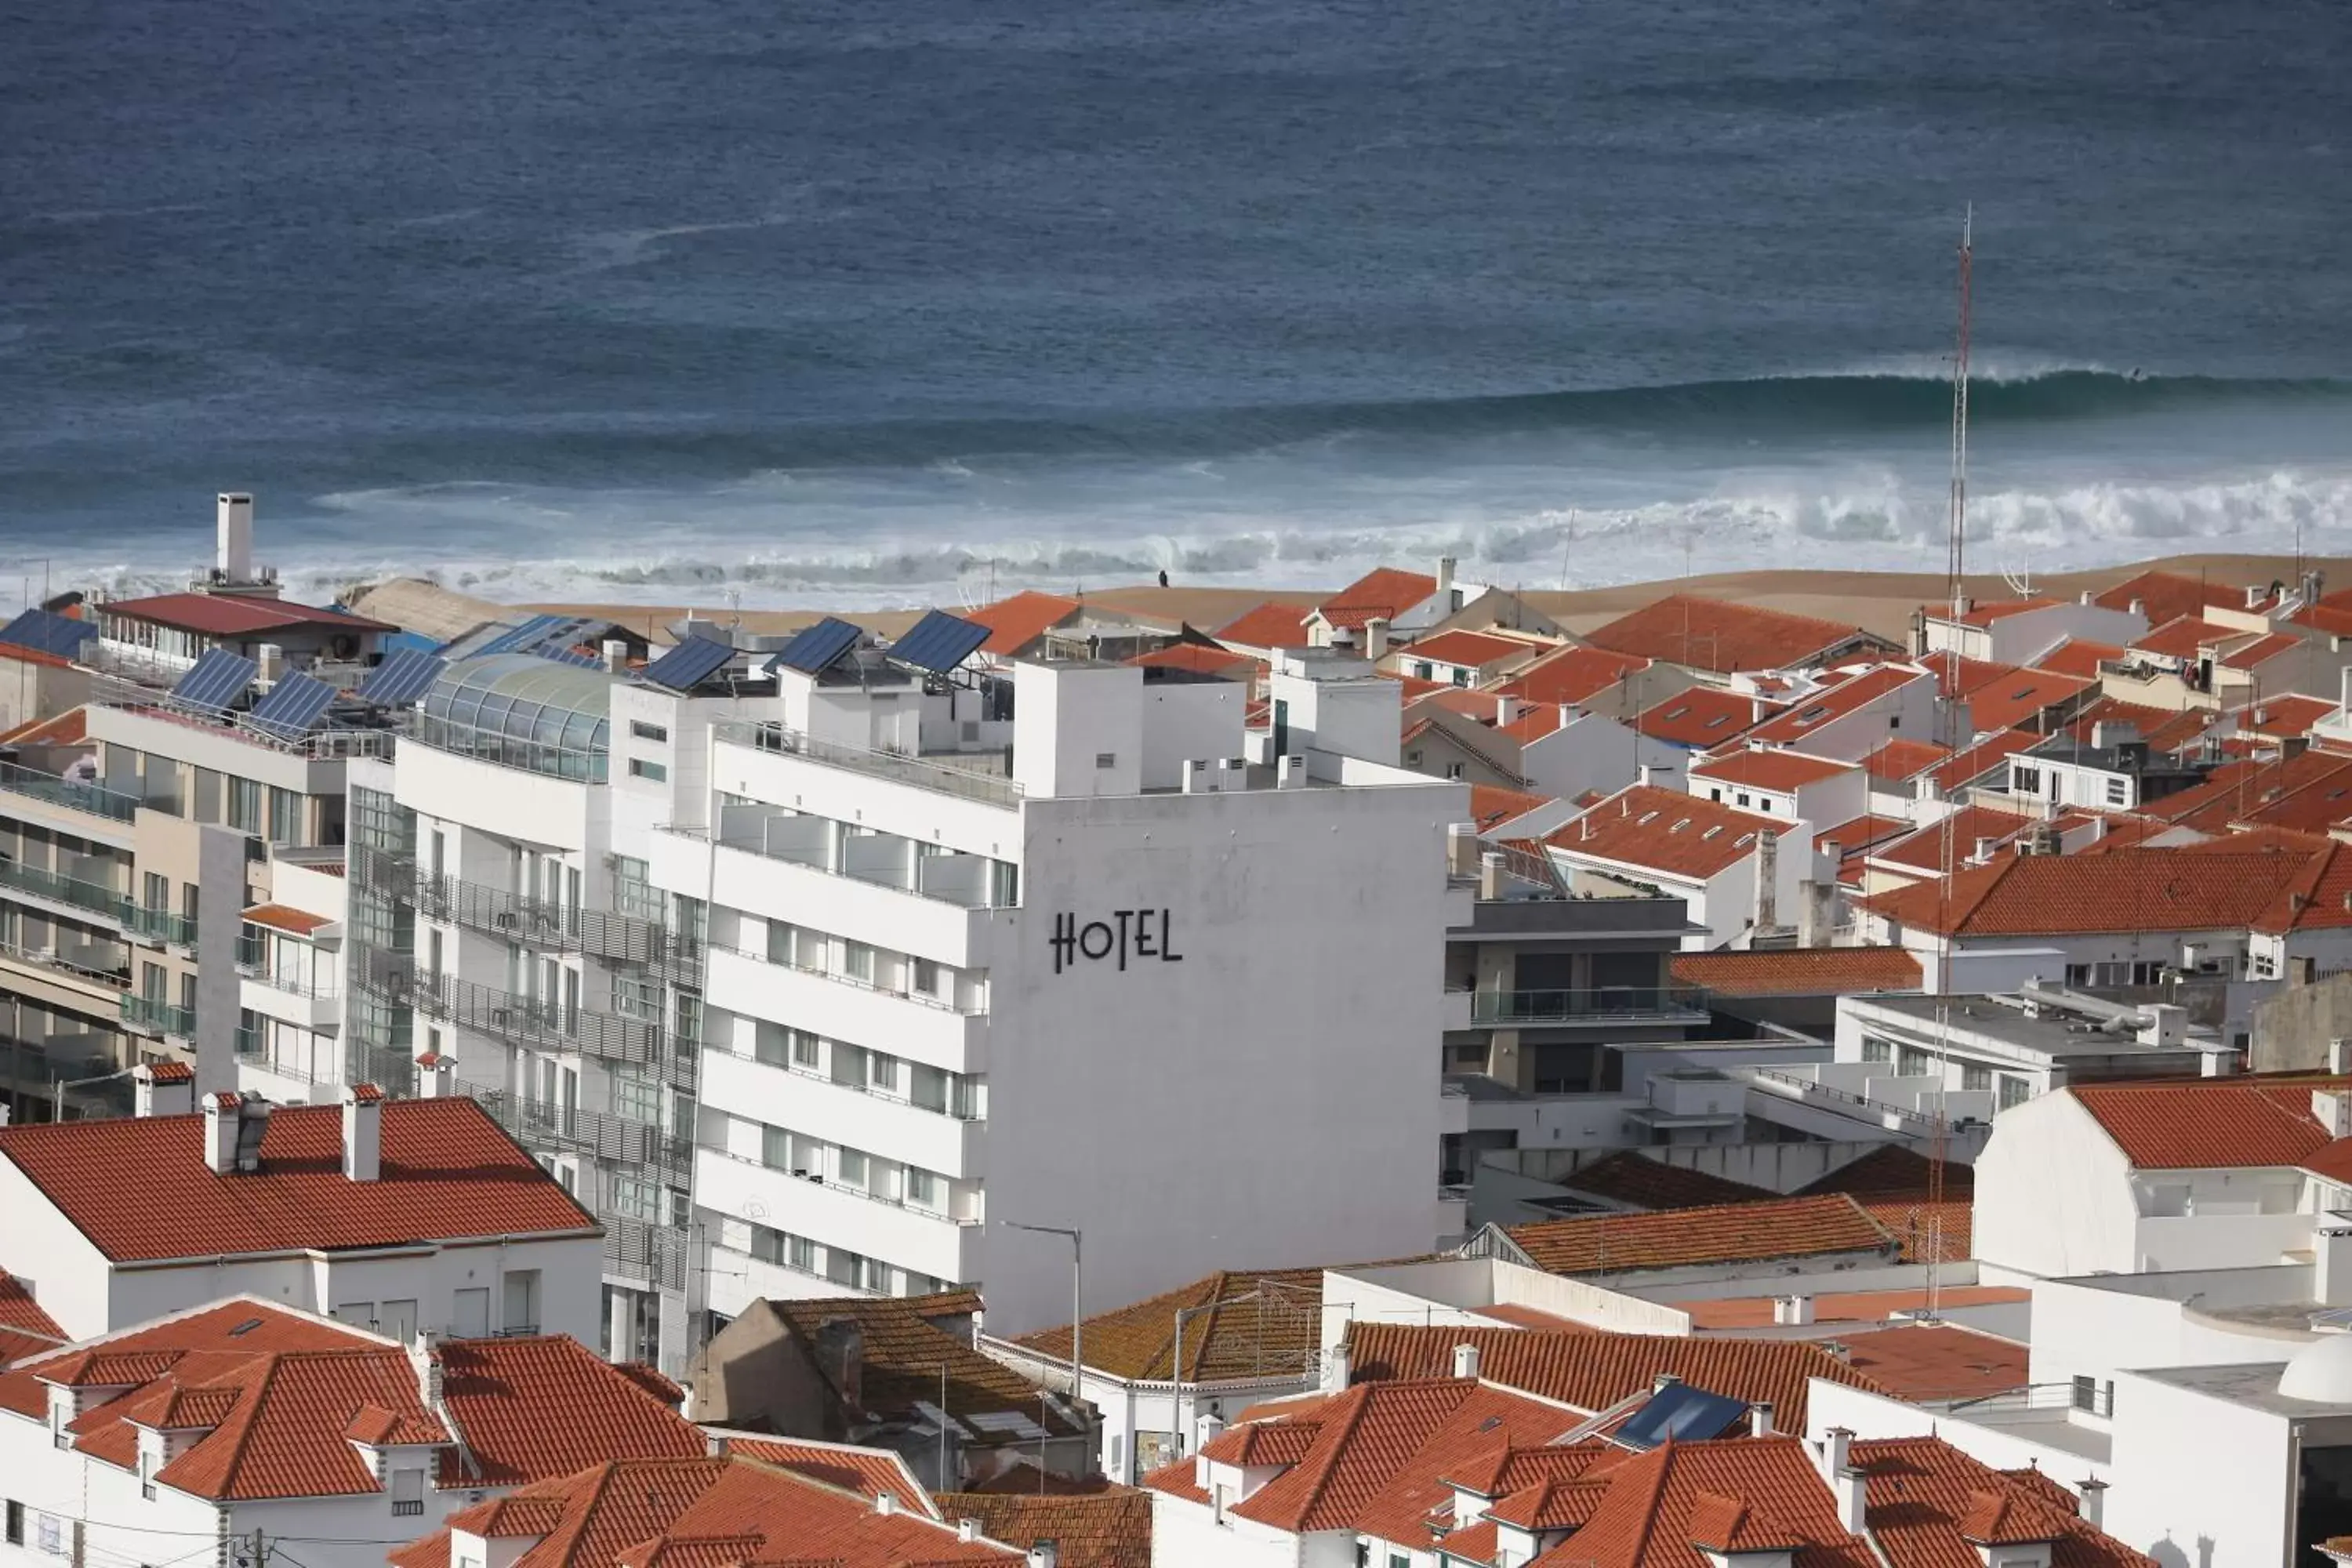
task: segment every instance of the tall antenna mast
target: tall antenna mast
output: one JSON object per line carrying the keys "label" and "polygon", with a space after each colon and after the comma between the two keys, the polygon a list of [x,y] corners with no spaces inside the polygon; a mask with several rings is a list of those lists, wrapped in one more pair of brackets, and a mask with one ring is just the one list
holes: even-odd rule
{"label": "tall antenna mast", "polygon": [[1968,443],[1967,439],[1972,297],[1972,202],[1967,209],[1958,256],[1958,331],[1953,372],[1953,406],[1951,437],[1951,464],[1948,545],[1948,591],[1956,616],[1958,612],[1965,570]]}
{"label": "tall antenna mast", "polygon": [[[1953,374],[1952,459],[1948,537],[1947,597],[1953,627],[1947,651],[1948,673],[1942,701],[1951,752],[1957,755],[1974,737],[1958,733],[1960,647],[1965,583],[1967,427],[1971,318],[1973,203],[1967,207],[1958,258],[1958,326]],[[1932,1103],[1926,1216],[1926,1319],[1939,1321],[1946,1163],[1949,1153],[1948,1090],[1952,941],[1950,912],[1951,883],[1957,869],[1957,827],[1960,806],[1953,805],[1942,820],[1938,943],[1941,949],[1937,990],[1936,1087]]]}

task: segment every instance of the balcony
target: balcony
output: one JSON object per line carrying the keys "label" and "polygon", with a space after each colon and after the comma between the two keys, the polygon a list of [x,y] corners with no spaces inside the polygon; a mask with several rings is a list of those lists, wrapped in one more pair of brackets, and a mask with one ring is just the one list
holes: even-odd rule
{"label": "balcony", "polygon": [[934,999],[881,990],[847,975],[773,963],[761,955],[715,946],[711,951],[708,1004],[733,1013],[779,1023],[958,1073],[983,1072],[990,1018],[985,1013],[961,1011]]}
{"label": "balcony", "polygon": [[982,1224],[914,1209],[835,1184],[801,1177],[747,1158],[704,1146],[696,1151],[696,1203],[725,1216],[751,1219],[763,1226],[940,1279],[972,1279],[981,1278]]}
{"label": "balcony", "polygon": [[1671,985],[1614,986],[1582,989],[1449,992],[1447,1011],[1453,1012],[1454,995],[1468,996],[1471,1026],[1528,1027],[1633,1025],[1654,1026],[1705,1024],[1710,1018],[1704,990],[1696,986]]}
{"label": "balcony", "polygon": [[823,1129],[825,1137],[886,1160],[915,1165],[950,1178],[972,1179],[982,1175],[987,1123],[926,1108],[811,1072],[713,1050],[704,1058],[702,1096],[711,1105],[772,1108],[769,1119],[783,1125]]}
{"label": "balcony", "polygon": [[625,1215],[599,1215],[604,1232],[603,1242],[604,1273],[644,1286],[668,1290],[684,1290],[689,1266],[689,1247],[687,1231]]}
{"label": "balcony", "polygon": [[527,1147],[578,1154],[626,1166],[654,1165],[683,1173],[692,1162],[691,1141],[672,1135],[657,1125],[614,1114],[583,1110],[516,1093],[503,1088],[459,1081],[457,1092],[474,1098],[491,1117]]}
{"label": "balcony", "polygon": [[141,800],[92,783],[52,774],[13,763],[0,762],[0,791],[127,826],[134,822]]}
{"label": "balcony", "polygon": [[[578,1051],[612,1060],[650,1065],[665,1060],[666,1031],[660,1023],[645,1018],[566,1007],[559,1002],[517,995],[444,973],[417,970],[407,955],[372,952],[359,982],[370,994],[393,1004],[412,1005],[421,1015],[509,1044],[550,1050]],[[692,1051],[693,1041],[673,1042],[681,1054]]]}
{"label": "balcony", "polygon": [[239,963],[241,1008],[313,1032],[336,1032],[341,1027],[341,994],[331,984],[305,982],[290,972]]}
{"label": "balcony", "polygon": [[89,918],[99,919],[121,927],[130,927],[138,912],[128,896],[107,886],[32,866],[12,858],[0,858],[0,888],[23,894]]}
{"label": "balcony", "polygon": [[134,906],[129,910],[123,922],[127,932],[134,938],[152,943],[193,950],[196,943],[198,927],[196,916],[173,913],[170,909]]}
{"label": "balcony", "polygon": [[0,956],[41,969],[63,980],[105,994],[118,993],[129,985],[131,977],[129,958],[117,944],[88,943],[76,946],[56,945],[41,948],[0,941]]}
{"label": "balcony", "polygon": [[133,994],[126,994],[119,999],[119,1016],[126,1027],[142,1034],[183,1038],[193,1037],[194,1031],[194,1009],[173,1005],[163,1001]]}
{"label": "balcony", "polygon": [[[975,768],[924,760],[915,755],[874,751],[814,737],[773,722],[737,721],[713,726],[715,740],[741,744],[761,752],[801,757],[829,766],[854,771],[886,781],[1009,809],[1018,809],[1024,795],[1022,786],[1009,778]],[[996,753],[969,753],[976,763]]]}
{"label": "balcony", "polygon": [[[505,940],[520,941],[545,950],[584,952],[615,963],[692,966],[697,956],[681,936],[659,923],[613,912],[583,909],[445,875],[436,876],[409,863],[403,868],[413,879],[413,884],[394,889],[412,898],[420,913]],[[681,975],[691,984],[691,973]]]}

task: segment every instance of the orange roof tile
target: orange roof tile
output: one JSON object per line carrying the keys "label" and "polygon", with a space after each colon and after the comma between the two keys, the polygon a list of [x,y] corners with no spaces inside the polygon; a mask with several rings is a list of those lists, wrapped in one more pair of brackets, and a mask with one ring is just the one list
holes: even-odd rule
{"label": "orange roof tile", "polygon": [[1811,756],[1801,752],[1748,746],[1693,763],[1688,771],[1693,777],[1776,791],[1790,792],[1853,772],[1856,764]]}
{"label": "orange roof tile", "polygon": [[264,926],[297,937],[309,937],[321,928],[335,922],[326,917],[282,904],[269,903],[246,909],[242,918],[247,922]]}
{"label": "orange roof tile", "polygon": [[[1637,715],[1634,727],[1647,736],[1697,749],[1711,749],[1745,734],[1759,721],[1758,699],[1710,688],[1693,687],[1664,700]],[[1762,705],[1767,713],[1778,710],[1769,705]]]}
{"label": "orange roof tile", "polygon": [[2184,616],[2159,626],[2135,640],[2130,646],[2132,651],[2168,658],[2187,660],[2197,658],[2200,650],[2249,635],[2239,628],[2224,626],[2192,615]]}
{"label": "orange roof tile", "polygon": [[970,1417],[991,1412],[1017,1413],[1060,1436],[1076,1429],[1060,1405],[1041,1408],[1035,1388],[1013,1371],[975,1349],[959,1321],[980,1310],[979,1295],[966,1289],[928,1296],[762,1300],[755,1310],[765,1310],[788,1333],[811,1345],[828,1325],[854,1320],[859,1326],[863,1356],[858,1394],[866,1411],[891,1421],[925,1419],[922,1406],[938,1403],[942,1363],[950,1370],[949,1409],[961,1425],[970,1426]]}
{"label": "orange roof tile", "polygon": [[[1928,1304],[1928,1291],[1923,1287],[1864,1291],[1829,1291],[1811,1295],[1817,1324],[1857,1323],[1881,1326],[1900,1313],[1923,1311]],[[1778,1294],[1675,1300],[1666,1303],[1687,1315],[1696,1330],[1718,1331],[1769,1327],[1776,1321],[1777,1302],[1790,1291],[1781,1289]],[[1938,1303],[1948,1308],[2031,1303],[2031,1290],[2014,1287],[1944,1285],[1937,1291]]]}
{"label": "orange roof tile", "polygon": [[1946,698],[1965,698],[1992,682],[2015,675],[2021,667],[2006,663],[1967,658],[1951,649],[1919,656],[1917,662],[1936,675],[1939,695]]}
{"label": "orange roof tile", "polygon": [[2239,710],[2233,716],[2242,729],[2274,736],[2291,738],[2305,735],[2319,720],[2335,711],[2336,704],[2324,699],[2292,693],[2266,699]]}
{"label": "orange roof tile", "polygon": [[2129,931],[2186,931],[2249,927],[2261,919],[2308,862],[2308,856],[2216,853],[2201,847],[2194,849],[2126,849],[2095,857],[1999,855],[1988,864],[1870,897],[1859,906],[1911,931],[1949,935],[2008,937]]}
{"label": "orange roof tile", "polygon": [[1773,1198],[1771,1191],[1650,1157],[1638,1150],[1620,1150],[1560,1179],[1560,1184],[1577,1193],[1597,1197],[1637,1210],[1685,1209]]}
{"label": "orange roof tile", "polygon": [[[595,1232],[596,1221],[469,1099],[393,1100],[382,1110],[382,1179],[354,1183],[341,1175],[341,1111],[334,1106],[281,1108],[268,1119],[258,1173],[216,1175],[204,1163],[202,1114],[22,1125],[0,1130],[0,1151],[101,1251],[117,1261],[301,1248],[392,1246],[428,1237]],[[171,1194],[168,1204],[149,1201],[158,1192]]]}
{"label": "orange roof tile", "polygon": [[2150,626],[2156,627],[2210,606],[2242,606],[2243,593],[2234,587],[2161,571],[2147,571],[2137,574],[2095,596],[2094,603],[2100,607],[2126,611],[2134,601],[2139,601]]}
{"label": "orange roof tile", "polygon": [[442,1458],[442,1484],[512,1485],[565,1475],[605,1458],[698,1457],[706,1448],[700,1432],[628,1373],[602,1360],[569,1336],[448,1341],[440,1348],[446,1409],[466,1437],[470,1467],[454,1451]]}
{"label": "orange roof tile", "polygon": [[2300,1165],[2329,1147],[2332,1142],[2311,1110],[2311,1094],[2318,1089],[2352,1089],[2352,1079],[2299,1076],[2250,1076],[2236,1078],[2075,1085],[2065,1089],[2136,1166],[2145,1169],[2207,1169]]}
{"label": "orange roof tile", "polygon": [[1542,704],[1583,703],[1597,694],[1634,677],[1650,667],[1649,659],[1591,647],[1570,646],[1549,653],[1497,689],[1502,693]]}
{"label": "orange roof tile", "polygon": [[1546,649],[1549,645],[1462,629],[1444,630],[1412,642],[1404,651],[1407,658],[1478,668],[1515,658],[1530,658]]}
{"label": "orange roof tile", "polygon": [[1979,839],[2001,847],[2042,825],[2042,818],[1990,805],[1970,805],[1873,849],[1870,858],[1929,873],[1940,873],[1947,868],[1947,846],[1950,867],[1963,867],[1977,852]]}
{"label": "orange roof tile", "polygon": [[1918,990],[1922,973],[1916,956],[1899,945],[1678,953],[1671,961],[1672,975],[1676,982],[1701,986],[1718,994],[1751,997],[1845,994],[1863,992]]}
{"label": "orange roof tile", "polygon": [[2010,756],[2041,743],[2044,737],[2023,730],[2008,730],[1977,742],[1935,770],[1934,777],[1940,791],[1947,795],[1954,795],[2002,765]]}
{"label": "orange roof tile", "polygon": [[2329,802],[2340,797],[2338,793],[2352,782],[2352,757],[2308,750],[2297,755],[2263,761],[2248,760],[2223,763],[2196,786],[2142,804],[2141,815],[2213,834],[2224,833],[2231,823],[2265,821],[2266,815],[2284,809],[2298,812],[2290,803],[2313,792]]}
{"label": "orange roof tile", "polygon": [[1382,567],[1375,569],[1317,606],[1315,614],[1333,627],[1360,627],[1375,617],[1391,621],[1434,595],[1438,588],[1435,577],[1393,568]]}
{"label": "orange roof tile", "polygon": [[110,600],[93,607],[100,618],[121,617],[191,630],[205,636],[239,637],[297,626],[325,627],[331,630],[391,632],[400,629],[391,625],[341,610],[301,605],[291,601],[176,591],[141,598]]}
{"label": "orange roof tile", "polygon": [[[66,1338],[64,1331],[37,1301],[33,1291],[23,1281],[0,1269],[0,1328],[38,1340],[62,1343]],[[7,1359],[5,1352],[0,1352],[0,1360]]]}
{"label": "orange roof tile", "polygon": [[891,1450],[800,1438],[713,1434],[723,1456],[750,1458],[867,1498],[892,1497],[902,1506],[919,1512],[932,1511],[932,1503],[899,1454]]}
{"label": "orange roof tile", "polygon": [[1307,606],[1270,601],[1243,614],[1216,630],[1215,639],[1231,647],[1268,649],[1305,647],[1310,641],[1306,626]]}
{"label": "orange roof tile", "polygon": [[1588,643],[1620,653],[1722,673],[1779,669],[1816,662],[1854,646],[1893,646],[1860,628],[1760,607],[1685,595],[1671,595],[1589,634]]}
{"label": "orange roof tile", "polygon": [[1793,700],[1787,710],[1770,719],[1752,731],[1749,739],[1787,746],[1798,746],[1819,729],[1835,720],[1861,710],[1872,703],[1931,677],[1924,671],[1907,665],[1881,663],[1812,695]]}
{"label": "orange roof tile", "polygon": [[[19,747],[40,746],[70,746],[83,744],[87,740],[87,708],[78,706],[62,714],[26,721],[0,735],[0,742]],[[13,645],[0,645],[13,651],[30,654],[38,650],[19,648]]]}
{"label": "orange roof tile", "polygon": [[[1417,1549],[1430,1542],[1433,1520],[1451,1523],[1454,1476],[1465,1467],[1490,1468],[1514,1449],[1549,1447],[1580,1425],[1584,1417],[1556,1404],[1503,1389],[1480,1387],[1470,1393],[1418,1449],[1408,1458],[1356,1514],[1351,1525],[1358,1534]],[[1604,1444],[1580,1445],[1587,1463],[1609,1456]]]}
{"label": "orange roof tile", "polygon": [[1034,591],[1024,591],[987,606],[965,613],[962,618],[988,628],[991,636],[981,645],[980,651],[1008,658],[1017,655],[1054,627],[1077,614],[1082,607],[1078,601]]}
{"label": "orange roof tile", "polygon": [[2096,689],[2096,680],[2045,669],[2024,669],[2013,676],[1984,686],[1967,698],[1970,725],[1978,732],[2034,727],[2044,713]]}
{"label": "orange roof tile", "polygon": [[1994,1511],[2012,1521],[2003,1531],[2011,1539],[2051,1540],[2053,1568],[2154,1568],[2154,1562],[2056,1505],[2043,1488],[2021,1482],[1931,1436],[1856,1441],[1849,1447],[1850,1461],[1865,1475],[1865,1520],[1892,1568],[1980,1568],[1981,1557],[1966,1535],[1966,1525],[1981,1519],[1982,1497],[1998,1500]]}
{"label": "orange roof tile", "polygon": [[2304,640],[2289,634],[2273,633],[2233,647],[2218,661],[2227,668],[2243,670],[2251,670],[2273,658],[2301,647]]}
{"label": "orange roof tile", "polygon": [[1971,604],[1969,608],[1956,616],[1950,604],[1932,604],[1921,607],[1930,620],[1977,627],[1986,627],[2019,614],[2058,607],[2062,602],[2040,596],[2026,596],[2011,600]]}
{"label": "orange roof tile", "polygon": [[1118,1486],[1089,1495],[1043,1496],[985,1492],[942,1493],[937,1500],[948,1519],[977,1518],[987,1538],[1023,1547],[1043,1542],[1054,1544],[1055,1568],[1151,1568],[1152,1517],[1150,1492]]}
{"label": "orange roof tile", "polygon": [[1497,786],[1474,784],[1470,787],[1471,816],[1481,835],[1488,834],[1510,821],[1538,808],[1554,804],[1554,797]]}
{"label": "orange roof tile", "polygon": [[1130,658],[1127,662],[1141,668],[1181,669],[1202,675],[1233,679],[1251,679],[1266,667],[1253,656],[1197,643],[1181,642]]}
{"label": "orange roof tile", "polygon": [[1714,1263],[1745,1262],[1858,1253],[1895,1254],[1896,1240],[1847,1196],[1829,1194],[1654,1213],[1563,1218],[1501,1227],[1503,1236],[1533,1266],[1553,1274],[1591,1275]]}
{"label": "orange roof tile", "polygon": [[2116,645],[2086,639],[2070,637],[2044,653],[2035,662],[2035,667],[2048,671],[2087,679],[2098,678],[2103,664],[2123,658],[2126,650]]}
{"label": "orange roof tile", "polygon": [[1949,758],[1952,754],[1948,748],[1933,742],[1897,738],[1890,739],[1864,758],[1862,765],[1870,778],[1897,782],[1912,779]]}
{"label": "orange roof tile", "polygon": [[1790,826],[1677,791],[1637,784],[1600,803],[1583,816],[1549,836],[1544,842],[1567,852],[1664,874],[1709,879],[1757,850],[1760,839],[1790,831]]}
{"label": "orange roof tile", "polygon": [[[1319,1343],[1321,1268],[1256,1271],[1219,1271],[1172,1290],[1086,1321],[1083,1352],[1090,1368],[1129,1380],[1167,1379],[1171,1374],[1176,1310],[1212,1308],[1187,1317],[1184,1338],[1184,1373],[1191,1382],[1300,1375],[1313,1364]],[[1066,1359],[1070,1347],[1069,1328],[1064,1325],[1023,1336],[1018,1342],[1046,1355]]]}

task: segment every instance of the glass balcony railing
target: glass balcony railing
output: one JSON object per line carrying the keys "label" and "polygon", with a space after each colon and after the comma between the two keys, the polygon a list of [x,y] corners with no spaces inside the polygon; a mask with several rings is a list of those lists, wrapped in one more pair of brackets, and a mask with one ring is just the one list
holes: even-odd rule
{"label": "glass balcony railing", "polygon": [[126,928],[142,937],[176,946],[193,947],[196,942],[197,923],[194,916],[175,913],[168,909],[133,907],[123,919]]}
{"label": "glass balcony railing", "polygon": [[89,782],[66,778],[15,763],[0,762],[0,790],[128,824],[134,820],[140,800]]}
{"label": "glass balcony railing", "polygon": [[120,1001],[120,1017],[126,1026],[144,1032],[192,1037],[194,1031],[194,1009],[173,1005],[161,1000],[127,993]]}
{"label": "glass balcony railing", "polygon": [[106,886],[58,873],[12,859],[0,859],[0,886],[69,905],[120,924],[130,924],[136,910],[129,897]]}
{"label": "glass balcony railing", "polygon": [[1475,1025],[1515,1025],[1675,1017],[1707,1012],[1704,988],[1680,985],[1630,985],[1591,988],[1471,992],[1472,1020]]}
{"label": "glass balcony railing", "polygon": [[1024,798],[1023,787],[1010,777],[981,771],[982,753],[955,753],[966,757],[969,766],[928,761],[912,754],[875,751],[814,737],[768,721],[728,721],[713,726],[714,738],[766,752],[793,755],[915,787],[1017,810]]}

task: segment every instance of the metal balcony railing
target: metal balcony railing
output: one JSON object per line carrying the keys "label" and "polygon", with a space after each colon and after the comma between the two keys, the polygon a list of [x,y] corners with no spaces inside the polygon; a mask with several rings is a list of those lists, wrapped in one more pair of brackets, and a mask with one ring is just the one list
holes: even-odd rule
{"label": "metal balcony railing", "polygon": [[128,1027],[143,1032],[191,1037],[194,1032],[194,1015],[193,1010],[134,994],[126,994],[119,1001],[120,1017]]}
{"label": "metal balcony railing", "polygon": [[1706,1013],[1706,994],[1703,988],[1670,984],[1548,990],[1471,991],[1472,1018],[1475,1025],[1513,1025],[1679,1018]]}
{"label": "metal balcony railing", "polygon": [[604,1228],[604,1255],[606,1271],[663,1289],[684,1290],[688,1263],[688,1236],[683,1228],[667,1226],[624,1215],[599,1215]]}
{"label": "metal balcony railing", "polygon": [[0,886],[70,906],[121,925],[130,925],[137,911],[128,896],[110,888],[29,865],[15,859],[0,858]]}
{"label": "metal balcony railing", "polygon": [[691,1140],[676,1136],[656,1125],[612,1113],[589,1110],[525,1096],[499,1087],[459,1081],[457,1091],[475,1100],[525,1146],[549,1147],[626,1165],[655,1165],[683,1173],[693,1160]]}
{"label": "metal balcony railing", "polygon": [[[129,985],[131,971],[127,955],[110,967],[98,966],[71,958],[56,949],[38,949],[20,943],[0,941],[0,953],[17,962],[32,964],[93,983],[119,988]],[[85,950],[86,956],[100,956],[97,950]]]}
{"label": "metal balcony railing", "polygon": [[395,954],[371,955],[373,961],[360,971],[362,986],[385,1000],[412,1006],[422,1015],[509,1043],[541,1048],[578,1050],[610,1060],[646,1064],[663,1060],[666,1031],[653,1020],[567,1006],[557,1001],[516,995],[448,974],[420,971]]}
{"label": "metal balcony railing", "polygon": [[716,740],[746,745],[761,751],[794,755],[907,785],[1017,809],[1025,794],[1020,784],[1010,778],[969,768],[929,762],[914,755],[873,751],[810,736],[771,721],[732,721],[713,726]]}
{"label": "metal balcony railing", "polygon": [[721,944],[713,944],[714,948],[745,959],[831,982],[881,996],[907,1002],[936,1011],[963,1016],[982,1016],[989,1010],[983,1005],[968,1006],[916,991],[882,985],[839,970],[777,958],[765,952]]}
{"label": "metal balcony railing", "polygon": [[134,821],[140,799],[84,781],[70,779],[12,763],[0,763],[0,790],[126,824]]}
{"label": "metal balcony railing", "polygon": [[175,913],[168,909],[133,906],[124,920],[125,928],[136,936],[174,946],[193,949],[196,942],[198,927],[196,916]]}

